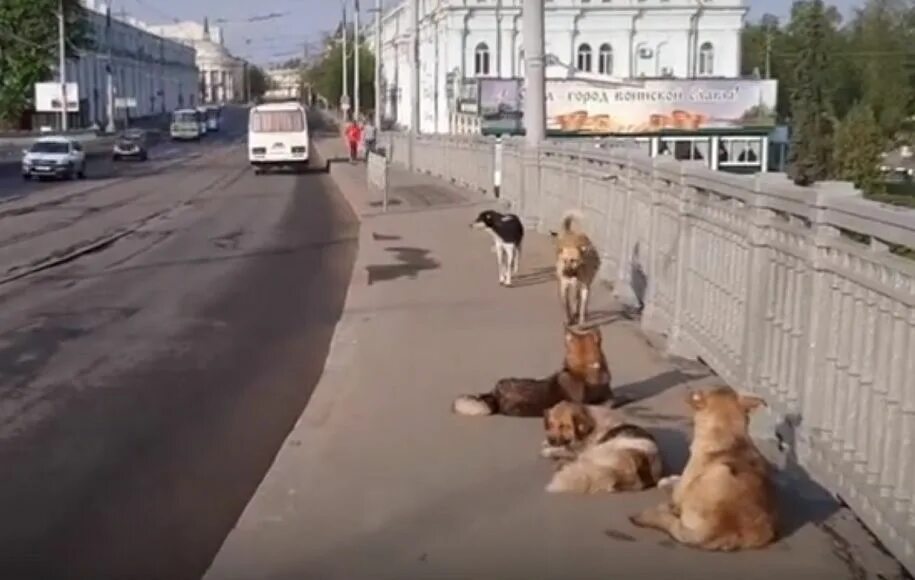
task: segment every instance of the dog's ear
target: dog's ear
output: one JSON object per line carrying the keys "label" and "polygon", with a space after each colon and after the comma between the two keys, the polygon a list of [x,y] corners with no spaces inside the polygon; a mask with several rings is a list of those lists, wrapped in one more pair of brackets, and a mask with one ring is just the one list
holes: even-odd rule
{"label": "dog's ear", "polygon": [[551,409],[546,409],[543,414],[543,416],[544,430],[548,432],[550,429],[550,419]]}
{"label": "dog's ear", "polygon": [[693,409],[697,411],[705,408],[707,401],[706,395],[704,391],[700,390],[694,391],[687,391],[687,402]]}
{"label": "dog's ear", "polygon": [[760,397],[748,395],[740,395],[738,398],[738,402],[741,408],[748,414],[754,411],[760,407],[767,407],[766,401]]}
{"label": "dog's ear", "polygon": [[593,432],[596,426],[594,420],[585,408],[580,408],[579,411],[574,414],[572,418],[574,428],[577,437],[582,440],[584,439]]}

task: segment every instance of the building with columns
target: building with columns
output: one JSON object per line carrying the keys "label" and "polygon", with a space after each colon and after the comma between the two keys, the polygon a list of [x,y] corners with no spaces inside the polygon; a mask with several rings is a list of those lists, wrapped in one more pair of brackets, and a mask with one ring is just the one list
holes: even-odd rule
{"label": "building with columns", "polygon": [[[545,45],[549,78],[572,78],[584,74],[614,79],[663,78],[737,78],[740,72],[740,34],[748,8],[746,0],[545,0]],[[424,132],[449,133],[452,123],[450,105],[456,79],[483,78],[515,78],[524,76],[524,56],[522,48],[522,0],[420,0],[420,129]],[[382,19],[382,75],[383,117],[390,123],[409,128],[412,84],[411,62],[412,0],[406,0],[387,12]],[[367,26],[368,47],[374,47],[374,26]]]}
{"label": "building with columns", "polygon": [[[111,72],[111,97],[131,99],[136,104],[129,109],[129,117],[136,118],[166,113],[181,107],[193,105],[196,98],[197,74],[194,49],[153,33],[141,22],[128,16],[109,13],[109,5],[97,0],[83,0],[86,22],[94,42],[93,47],[75,59],[67,60],[67,79],[78,84],[80,110],[71,114],[70,123],[73,127],[97,126],[105,127],[112,112],[119,119],[128,114],[121,110],[113,110],[113,101],[109,97],[108,71]],[[40,115],[37,122],[51,124],[57,123],[57,115]]]}
{"label": "building with columns", "polygon": [[202,23],[190,21],[166,25],[149,26],[149,29],[160,35],[194,48],[196,52],[196,65],[199,71],[199,102],[204,103],[226,103],[243,101],[245,94],[245,77],[246,65],[244,61],[233,56],[224,45],[223,30],[218,27],[210,27],[207,19]]}

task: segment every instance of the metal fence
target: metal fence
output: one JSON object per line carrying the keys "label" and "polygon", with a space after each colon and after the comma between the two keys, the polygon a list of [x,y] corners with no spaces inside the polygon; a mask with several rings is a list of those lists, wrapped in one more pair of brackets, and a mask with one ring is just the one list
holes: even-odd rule
{"label": "metal fence", "polygon": [[[915,261],[908,255],[915,246],[915,211],[870,202],[847,183],[824,183],[808,188],[797,187],[780,174],[741,176],[714,172],[697,163],[652,158],[630,146],[606,148],[550,142],[533,151],[510,139],[497,147],[494,139],[422,136],[418,141],[412,168],[484,191],[494,190],[493,168],[498,156],[500,194],[528,224],[554,230],[566,209],[577,208],[584,214],[587,230],[602,251],[604,277],[614,282],[618,295],[641,308],[643,327],[665,335],[672,353],[701,358],[734,387],[764,395],[770,406],[769,423],[799,462],[824,486],[843,499],[909,570],[915,570],[915,289]],[[410,144],[404,135],[387,135],[395,150],[393,161],[407,166]]]}

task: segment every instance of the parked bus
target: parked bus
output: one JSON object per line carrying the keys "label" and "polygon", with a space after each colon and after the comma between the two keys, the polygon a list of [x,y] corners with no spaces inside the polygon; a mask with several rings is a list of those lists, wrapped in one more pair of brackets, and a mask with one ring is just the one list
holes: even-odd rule
{"label": "parked bus", "polygon": [[200,131],[201,135],[205,135],[208,133],[207,110],[208,110],[207,106],[202,105],[197,107],[198,117],[199,115]]}
{"label": "parked bus", "polygon": [[222,108],[217,105],[211,105],[206,108],[206,123],[208,131],[219,131],[222,123]]}
{"label": "parked bus", "polygon": [[201,124],[200,115],[198,111],[194,109],[180,109],[173,112],[170,128],[170,135],[173,140],[198,140],[201,136]]}
{"label": "parked bus", "polygon": [[289,166],[301,168],[308,166],[310,155],[310,142],[306,111],[302,105],[294,101],[278,103],[259,104],[250,110],[249,117],[248,150],[250,163],[254,166],[256,174],[260,174],[267,166]]}

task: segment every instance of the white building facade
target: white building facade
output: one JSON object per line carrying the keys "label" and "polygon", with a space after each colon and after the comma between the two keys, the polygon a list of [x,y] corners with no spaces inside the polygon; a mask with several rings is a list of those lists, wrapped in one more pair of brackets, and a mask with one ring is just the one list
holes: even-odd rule
{"label": "white building facade", "polygon": [[210,27],[206,19],[203,24],[191,21],[165,25],[150,26],[149,29],[156,33],[191,47],[196,51],[196,65],[199,71],[199,101],[203,103],[226,103],[243,101],[245,95],[245,78],[246,66],[244,61],[233,56],[224,45],[222,28]]}
{"label": "white building facade", "polygon": [[[746,0],[546,0],[545,47],[549,65],[548,77],[573,77],[580,72],[612,78],[738,78],[740,71],[740,34],[748,8]],[[420,0],[420,129],[424,132],[448,133],[451,127],[449,100],[453,80],[477,77],[508,78],[524,77],[524,63],[521,0]],[[412,67],[411,44],[412,25],[411,0],[407,0],[386,13],[382,20],[382,75],[383,117],[401,127],[409,127],[411,116]],[[373,47],[375,30],[369,26],[367,45]]]}
{"label": "white building facade", "polygon": [[[131,18],[118,19],[113,14],[109,22],[106,4],[92,0],[85,0],[86,18],[94,43],[93,49],[67,62],[67,76],[69,81],[79,83],[80,111],[73,125],[91,125],[106,126],[109,114],[108,68],[109,56],[114,98],[125,97],[134,100],[137,106],[129,108],[129,115],[134,118],[166,113],[195,102],[197,89],[197,73],[194,50],[182,44],[154,34],[147,30],[143,23]],[[115,116],[121,118],[127,113],[123,110],[116,110]]]}

